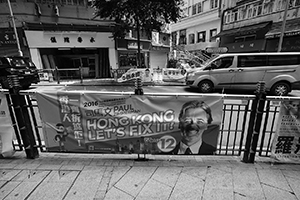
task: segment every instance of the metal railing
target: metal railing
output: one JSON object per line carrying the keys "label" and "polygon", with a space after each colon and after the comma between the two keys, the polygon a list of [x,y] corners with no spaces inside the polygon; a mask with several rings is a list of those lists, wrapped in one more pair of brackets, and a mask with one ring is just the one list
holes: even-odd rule
{"label": "metal railing", "polygon": [[[57,67],[54,69],[39,69],[40,78],[41,80],[46,79],[47,79],[50,81],[56,81],[59,85],[60,83],[62,78],[71,79],[80,79],[80,83],[83,83],[84,75],[87,73],[84,73],[84,67],[79,66],[81,67],[77,68],[57,68]],[[62,72],[66,73],[65,74],[63,77]]]}
{"label": "metal railing", "polygon": [[[255,99],[255,95],[224,95],[223,115],[220,130],[216,154],[219,155],[240,156],[245,150],[246,139],[247,137],[250,119],[251,109],[253,103]],[[300,100],[300,97],[267,97],[262,116],[261,125],[256,152],[257,155],[265,157],[270,156],[271,148],[272,136],[275,132],[276,127],[275,125],[277,117],[279,113],[279,105],[280,101],[288,101],[292,99]],[[43,137],[43,131],[38,109],[35,93],[21,92],[20,95],[24,95],[26,100],[26,106],[30,114],[30,120],[32,124],[34,135],[36,139],[36,145],[42,153],[43,152],[47,151]],[[9,94],[7,94],[8,103],[13,125],[15,132],[15,140],[13,141],[13,145],[16,151],[21,151],[25,149],[21,139],[20,130],[16,122],[16,117],[14,111],[14,105],[13,105]],[[160,95],[156,93],[152,94],[148,93],[144,95]],[[172,95],[178,95],[177,93]],[[122,93],[124,95],[128,95],[123,93]],[[167,94],[160,94],[165,95]]]}

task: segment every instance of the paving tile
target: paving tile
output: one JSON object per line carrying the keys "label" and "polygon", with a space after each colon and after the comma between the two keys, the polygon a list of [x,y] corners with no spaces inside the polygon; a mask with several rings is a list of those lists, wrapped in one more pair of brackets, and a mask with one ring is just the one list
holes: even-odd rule
{"label": "paving tile", "polygon": [[42,170],[58,170],[63,166],[61,165],[54,165],[46,164],[42,164],[40,165],[35,169]]}
{"label": "paving tile", "polygon": [[172,191],[172,187],[162,183],[153,179],[150,179],[142,189],[135,199],[138,200],[167,200],[170,195]]}
{"label": "paving tile", "polygon": [[236,189],[248,189],[250,190],[255,189],[259,192],[260,191],[262,191],[262,189],[260,185],[260,181],[256,170],[255,168],[248,168],[240,167],[238,168],[234,168],[232,169],[233,179],[234,189],[236,192]]}
{"label": "paving tile", "polygon": [[163,184],[167,185],[171,187],[174,187],[177,181],[182,170],[182,167],[158,167],[154,174],[153,175],[151,179],[155,180]]}
{"label": "paving tile", "polygon": [[[296,170],[281,170],[284,176],[287,177],[295,178],[300,180],[300,171]],[[300,168],[300,164],[298,167]]]}
{"label": "paving tile", "polygon": [[248,199],[255,200],[261,200],[265,199],[265,196],[263,192],[262,188],[258,190],[256,189],[237,188],[235,188],[234,191],[234,200],[250,200]]}
{"label": "paving tile", "polygon": [[216,167],[211,167],[207,169],[207,174],[205,182],[205,188],[227,188],[233,190],[233,180],[232,173],[230,170],[229,172],[225,170],[219,169]]}
{"label": "paving tile", "polygon": [[41,183],[38,188],[35,189],[27,199],[32,200],[37,200],[35,199],[44,200],[50,200],[48,199],[55,200],[61,200],[66,194],[70,188],[73,184],[79,173],[80,172],[74,171],[51,171],[51,172]]}
{"label": "paving tile", "polygon": [[37,170],[23,170],[15,176],[12,180],[12,181],[29,182],[38,182],[44,179],[50,172],[51,171]]}
{"label": "paving tile", "polygon": [[261,184],[270,186],[272,187],[281,188],[282,190],[291,191],[291,189],[288,184],[288,183],[281,170],[260,169],[259,169],[257,169],[258,174]]}
{"label": "paving tile", "polygon": [[91,170],[82,170],[76,179],[76,181],[69,190],[67,194],[64,198],[66,200],[72,200],[93,199],[99,187],[101,181],[103,177],[104,172],[103,168],[98,170],[89,171]]}
{"label": "paving tile", "polygon": [[287,181],[293,192],[296,196],[298,199],[299,200],[300,198],[300,178],[298,173],[298,176],[294,177],[289,176],[285,176]]}
{"label": "paving tile", "polygon": [[201,199],[202,194],[205,181],[198,177],[195,177],[190,175],[186,173],[181,173],[179,176],[179,177],[169,199],[171,200],[188,199],[192,199],[194,200]]}
{"label": "paving tile", "polygon": [[204,189],[202,200],[234,200],[234,197],[233,190],[228,188],[205,188],[205,191]]}
{"label": "paving tile", "polygon": [[58,169],[63,170],[78,170],[78,171],[83,169],[84,167],[85,166],[81,164],[71,165],[68,163],[69,164],[61,165],[62,166]]}
{"label": "paving tile", "polygon": [[117,182],[121,180],[124,175],[132,168],[128,166],[125,167],[115,167],[111,169],[110,179],[109,182],[109,186],[108,184],[109,189],[113,187]]}
{"label": "paving tile", "polygon": [[156,169],[155,167],[132,167],[122,178],[122,179],[115,184],[115,187],[122,191],[123,191],[131,195],[132,196],[136,196],[141,190],[144,186],[148,180],[152,175]]}
{"label": "paving tile", "polygon": [[14,168],[19,164],[7,163],[1,163],[0,165],[0,169],[10,169]]}
{"label": "paving tile", "polygon": [[263,191],[265,195],[266,199],[267,200],[297,200],[296,196],[290,192],[286,190],[267,185],[262,185]]}
{"label": "paving tile", "polygon": [[20,183],[21,185],[21,182],[11,181],[10,181],[6,183],[0,188],[0,198],[3,199],[7,197]]}
{"label": "paving tile", "polygon": [[202,180],[205,180],[206,179],[207,171],[208,167],[206,166],[202,167],[185,167],[182,169],[182,173],[185,174],[186,174],[190,176],[198,178]]}
{"label": "paving tile", "polygon": [[15,176],[21,172],[21,170],[9,169],[3,169],[1,170],[0,171],[0,181],[8,181],[14,178]]}
{"label": "paving tile", "polygon": [[28,164],[23,164],[17,165],[13,168],[16,169],[37,169],[40,165],[41,164],[33,163],[35,164],[31,163],[26,163]]}
{"label": "paving tile", "polygon": [[7,195],[6,199],[16,199],[14,200],[26,199],[26,198],[31,192],[35,190],[35,189],[44,179],[50,172],[48,171],[25,170],[24,170],[16,176],[12,181],[13,182],[19,182],[18,186],[8,195]]}
{"label": "paving tile", "polygon": [[[132,196],[124,191],[123,191],[118,188],[113,187],[113,188],[110,189],[105,195],[104,199],[107,200],[134,200],[135,198],[135,196]],[[97,199],[97,198],[98,197],[94,198]]]}

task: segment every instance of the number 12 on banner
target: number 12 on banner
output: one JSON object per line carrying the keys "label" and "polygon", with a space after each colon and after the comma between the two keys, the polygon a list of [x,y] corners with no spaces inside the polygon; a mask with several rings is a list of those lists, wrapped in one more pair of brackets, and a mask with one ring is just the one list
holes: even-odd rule
{"label": "number 12 on banner", "polygon": [[169,152],[173,150],[176,146],[176,139],[173,137],[169,135],[164,135],[166,136],[161,137],[158,143],[157,144],[158,148],[163,152]]}

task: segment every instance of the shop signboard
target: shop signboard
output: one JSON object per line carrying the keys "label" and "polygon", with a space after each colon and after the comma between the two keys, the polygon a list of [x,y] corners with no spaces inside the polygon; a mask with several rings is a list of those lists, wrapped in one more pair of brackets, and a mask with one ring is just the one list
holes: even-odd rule
{"label": "shop signboard", "polygon": [[0,33],[0,46],[16,46],[17,44],[16,37],[14,33],[15,32],[9,31],[11,32],[5,31],[4,31]]}
{"label": "shop signboard", "polygon": [[273,137],[272,144],[271,153],[271,157],[277,162],[300,163],[300,100],[292,100],[286,101],[281,102],[280,109],[276,131]]}
{"label": "shop signboard", "polygon": [[223,101],[221,96],[177,96],[173,95],[159,96],[133,95],[98,93],[91,91],[49,91],[37,92],[37,99],[42,121],[47,151],[91,152],[106,153],[118,153],[122,154],[131,153],[168,154],[183,154],[182,149],[187,147],[184,142],[193,140],[197,140],[194,146],[191,146],[191,154],[213,154],[216,148],[218,139],[220,125],[222,117],[222,111]]}

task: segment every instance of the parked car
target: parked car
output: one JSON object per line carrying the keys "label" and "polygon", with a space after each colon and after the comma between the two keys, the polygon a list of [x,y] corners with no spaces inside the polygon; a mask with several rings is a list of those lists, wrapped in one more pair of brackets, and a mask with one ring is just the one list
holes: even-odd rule
{"label": "parked car", "polygon": [[193,88],[197,88],[200,92],[205,93],[211,92],[215,89],[227,89],[250,90],[254,91],[257,89],[257,85],[259,81],[265,82],[265,88],[271,95],[282,96],[286,95],[293,89],[300,89],[300,52],[295,52],[283,53],[240,53],[222,54],[210,60],[209,62],[205,63],[205,67],[200,69],[189,72],[186,77],[186,84]]}
{"label": "parked car", "polygon": [[18,79],[21,89],[28,89],[31,85],[33,83],[37,83],[40,81],[37,68],[34,64],[30,59],[18,56],[9,57],[7,56],[3,56],[1,57],[0,58],[0,83],[2,87],[2,88],[7,89],[11,88],[9,82],[9,78],[7,78],[11,75],[15,75]]}

